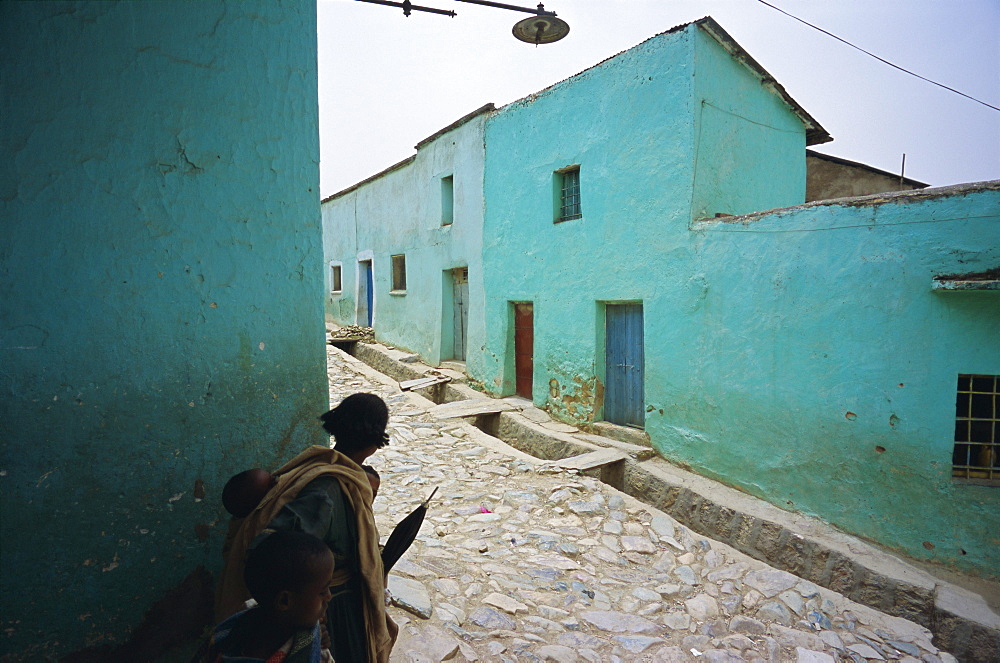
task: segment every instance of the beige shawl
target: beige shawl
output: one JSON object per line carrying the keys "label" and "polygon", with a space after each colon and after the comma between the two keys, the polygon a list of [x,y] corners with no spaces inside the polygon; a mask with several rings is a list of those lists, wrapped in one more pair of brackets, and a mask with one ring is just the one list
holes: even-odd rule
{"label": "beige shawl", "polygon": [[378,663],[386,663],[399,628],[386,613],[384,600],[385,578],[378,544],[379,538],[371,506],[373,498],[370,484],[363,469],[340,452],[326,447],[312,446],[274,472],[277,482],[252,513],[243,519],[233,519],[223,551],[224,564],[219,583],[216,605],[216,618],[220,621],[240,610],[249,595],[242,580],[246,550],[253,540],[279,512],[283,506],[294,499],[302,488],[316,478],[329,475],[337,478],[345,495],[355,512],[357,520],[359,565],[362,578],[364,611],[369,648],[369,660]]}

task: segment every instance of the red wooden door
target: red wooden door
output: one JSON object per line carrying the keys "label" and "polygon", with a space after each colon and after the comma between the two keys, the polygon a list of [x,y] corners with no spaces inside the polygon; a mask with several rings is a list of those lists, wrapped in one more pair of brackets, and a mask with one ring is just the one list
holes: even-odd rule
{"label": "red wooden door", "polygon": [[533,367],[533,303],[519,303],[515,305],[514,318],[514,346],[515,362],[516,394],[528,399],[532,399]]}

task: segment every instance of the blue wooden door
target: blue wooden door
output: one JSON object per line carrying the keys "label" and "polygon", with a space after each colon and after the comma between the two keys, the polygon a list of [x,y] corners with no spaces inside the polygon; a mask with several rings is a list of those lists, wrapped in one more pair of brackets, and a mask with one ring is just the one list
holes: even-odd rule
{"label": "blue wooden door", "polygon": [[359,264],[360,271],[359,280],[359,288],[357,308],[357,324],[361,326],[372,326],[373,316],[373,284],[372,261],[361,261]]}
{"label": "blue wooden door", "polygon": [[606,371],[604,419],[612,423],[644,428],[644,361],[643,338],[643,312],[641,304],[606,305]]}

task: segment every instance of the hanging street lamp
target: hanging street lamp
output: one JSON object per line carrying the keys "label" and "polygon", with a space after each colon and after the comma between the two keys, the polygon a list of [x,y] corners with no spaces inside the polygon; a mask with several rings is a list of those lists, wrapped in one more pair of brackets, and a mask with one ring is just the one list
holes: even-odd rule
{"label": "hanging street lamp", "polygon": [[[512,33],[515,38],[527,43],[532,43],[536,45],[555,42],[563,38],[568,34],[570,29],[567,23],[557,17],[555,12],[547,11],[540,2],[535,9],[486,0],[456,0],[456,1],[533,14],[534,16],[520,20],[513,26]],[[409,16],[413,10],[451,16],[457,16],[454,11],[416,5],[408,0],[403,0],[399,2],[392,0],[356,0],[358,1],[401,8],[405,16]]]}

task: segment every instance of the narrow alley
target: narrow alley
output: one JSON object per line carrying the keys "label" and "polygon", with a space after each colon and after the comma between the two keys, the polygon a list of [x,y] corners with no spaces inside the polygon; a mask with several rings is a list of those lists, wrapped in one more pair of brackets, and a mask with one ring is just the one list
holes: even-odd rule
{"label": "narrow alley", "polygon": [[383,542],[393,526],[437,488],[419,537],[390,575],[391,614],[401,628],[391,661],[516,661],[787,662],[810,663],[897,660],[908,663],[956,661],[932,645],[930,632],[918,624],[882,613],[751,558],[726,545],[698,535],[662,513],[590,477],[555,467],[486,435],[462,419],[436,419],[429,411],[434,404],[332,346],[327,346],[331,404],[356,391],[376,392],[389,403],[391,443],[370,460],[383,477],[374,509]]}

